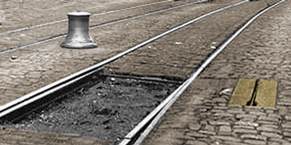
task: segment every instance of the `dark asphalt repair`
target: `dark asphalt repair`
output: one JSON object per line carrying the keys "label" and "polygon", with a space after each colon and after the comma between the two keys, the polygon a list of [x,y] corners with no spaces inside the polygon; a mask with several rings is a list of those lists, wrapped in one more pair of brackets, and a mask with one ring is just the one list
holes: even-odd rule
{"label": "dark asphalt repair", "polygon": [[126,78],[120,78],[105,76],[97,76],[99,75],[93,77],[87,82],[81,85],[69,92],[61,95],[59,100],[36,112],[31,113],[16,123],[9,123],[4,125],[5,127],[39,131],[62,133],[77,134],[83,136],[92,136],[104,140],[111,141],[115,144],[117,143],[145,117],[169,95],[178,87],[178,83],[161,82]]}

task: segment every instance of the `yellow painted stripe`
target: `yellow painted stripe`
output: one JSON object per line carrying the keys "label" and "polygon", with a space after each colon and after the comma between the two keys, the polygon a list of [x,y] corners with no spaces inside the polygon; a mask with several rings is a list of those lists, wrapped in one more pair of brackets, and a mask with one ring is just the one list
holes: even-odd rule
{"label": "yellow painted stripe", "polygon": [[256,79],[240,79],[237,84],[232,96],[229,102],[229,106],[242,105],[240,106],[246,105],[248,101],[250,101],[252,96],[254,92],[254,90],[256,83]]}
{"label": "yellow painted stripe", "polygon": [[257,105],[257,106],[266,107],[275,107],[276,103],[277,89],[278,84],[277,81],[273,80],[259,80],[259,81],[256,93],[256,97],[255,101]]}

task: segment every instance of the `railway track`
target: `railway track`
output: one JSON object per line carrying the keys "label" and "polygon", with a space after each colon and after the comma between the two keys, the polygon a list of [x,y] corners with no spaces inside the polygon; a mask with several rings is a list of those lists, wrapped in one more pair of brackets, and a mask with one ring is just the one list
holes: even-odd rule
{"label": "railway track", "polygon": [[[45,27],[46,26],[55,24],[65,22],[67,22],[67,19],[63,19],[59,20],[45,23],[38,24],[36,25],[28,26],[16,29],[5,31],[0,33],[0,37],[1,36],[13,33],[29,30],[41,27]],[[150,3],[136,6],[125,8],[114,10],[98,13],[93,13],[92,16],[95,16],[108,14],[124,11],[133,9],[140,8],[148,6],[150,6],[158,4],[167,3],[171,1],[166,0],[165,1]]]}
{"label": "railway track", "polygon": [[[16,100],[5,105],[0,107],[0,119],[3,121],[14,121],[18,120],[24,116],[18,116],[21,114],[27,114],[36,109],[33,107],[39,107],[39,103],[43,103],[49,100],[53,100],[53,96],[49,96],[52,94],[57,93],[64,88],[68,89],[69,85],[75,84],[85,78],[87,78],[94,74],[98,73],[106,65],[120,58],[125,56],[134,51],[144,46],[172,33],[192,24],[202,20],[210,16],[224,11],[231,8],[236,7],[248,2],[249,1],[243,1],[238,3],[227,6],[216,10],[193,19],[176,27],[149,39],[129,49],[114,56],[95,65],[74,74],[56,82],[45,87],[28,94]],[[256,14],[248,21],[244,24],[236,31],[232,35],[227,38],[200,64],[199,68],[195,70],[191,76],[181,84],[178,82],[179,86],[150,113],[121,141],[120,145],[134,144],[139,145],[154,127],[159,120],[175,101],[185,90],[199,75],[215,58],[229,44],[255,20],[270,9],[284,2],[284,0],[277,3],[266,8]]]}
{"label": "railway track", "polygon": [[[0,32],[0,36],[7,34],[9,34],[23,31],[31,29],[33,29],[46,26],[55,24],[65,22],[68,20],[66,19],[59,19],[61,20],[56,20],[54,21],[37,24],[27,26],[23,26],[18,28],[6,30],[7,31]],[[139,5],[128,7],[112,10],[105,11],[99,12],[92,12],[93,16],[103,15],[108,14],[125,11],[128,10],[140,8],[148,6],[156,5],[166,3],[170,3],[172,2],[168,0],[164,0],[162,1],[147,3]],[[2,6],[2,9],[5,9],[5,4],[2,4],[8,2],[7,0],[5,1],[0,1],[0,5]],[[88,8],[89,10],[92,9],[96,9],[96,6]]]}
{"label": "railway track", "polygon": [[[90,29],[94,29],[107,26],[132,20],[142,18],[148,16],[178,9],[196,4],[203,3],[207,2],[209,0],[197,0],[199,1],[195,1],[187,2],[183,4],[176,4],[170,1],[165,1],[147,4],[133,7],[116,10],[106,12],[102,13],[93,14],[91,20],[94,21],[94,17],[103,16],[111,14],[117,14],[119,13],[141,8],[144,9],[152,6],[161,7],[160,4],[168,4],[160,8],[159,8],[152,10],[142,10],[146,12],[140,14],[121,16],[120,18],[120,16],[116,18],[102,22],[92,22],[90,26]],[[57,29],[59,31],[52,35],[34,39],[35,40],[30,40],[30,42],[25,44],[17,44],[16,46],[12,47],[2,48],[0,49],[0,53],[3,53],[25,48],[36,45],[44,43],[61,38],[65,37],[66,35],[66,29],[62,30]],[[36,29],[48,27],[48,26],[53,27],[57,27],[53,25],[63,25],[63,28],[66,28],[65,23],[68,19],[64,19],[62,20],[56,21],[22,28],[4,32],[0,33],[0,36],[7,36],[11,35],[14,37],[18,37],[25,32],[30,31],[32,31]]]}

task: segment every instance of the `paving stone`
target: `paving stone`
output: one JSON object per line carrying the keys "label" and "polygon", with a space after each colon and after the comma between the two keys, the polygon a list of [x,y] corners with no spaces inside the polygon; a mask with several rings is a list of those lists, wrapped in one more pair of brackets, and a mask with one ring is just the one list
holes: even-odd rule
{"label": "paving stone", "polygon": [[262,107],[256,106],[244,106],[244,111],[251,112],[251,111],[262,112],[264,111]]}
{"label": "paving stone", "polygon": [[241,138],[244,139],[248,139],[261,140],[266,141],[267,137],[260,135],[254,134],[256,135],[252,134],[245,134],[241,135]]}
{"label": "paving stone", "polygon": [[255,127],[253,126],[239,125],[234,125],[233,128],[236,129],[242,129],[255,130]]}
{"label": "paving stone", "polygon": [[224,106],[215,106],[212,108],[217,109],[227,111],[228,109],[228,107]]}
{"label": "paving stone", "polygon": [[188,136],[198,138],[203,138],[207,137],[207,135],[200,133],[199,133],[195,131],[191,132],[193,131],[189,132],[185,135]]}
{"label": "paving stone", "polygon": [[250,114],[258,116],[266,116],[267,114],[263,112],[255,111],[250,111],[249,114]]}
{"label": "paving stone", "polygon": [[203,108],[199,108],[199,112],[206,112],[210,109]]}
{"label": "paving stone", "polygon": [[234,115],[229,113],[221,112],[217,113],[215,113],[214,116],[217,116],[222,118],[223,117],[230,117],[230,118],[234,117]]}
{"label": "paving stone", "polygon": [[249,114],[239,114],[235,116],[238,118],[257,118],[257,115]]}
{"label": "paving stone", "polygon": [[272,118],[281,119],[282,118],[281,115],[272,113],[273,114],[268,114],[268,117]]}
{"label": "paving stone", "polygon": [[260,121],[264,121],[273,122],[277,122],[281,119],[274,117],[261,116],[257,119]]}
{"label": "paving stone", "polygon": [[217,103],[227,103],[227,100],[226,99],[221,97],[222,98],[214,98],[213,101]]}
{"label": "paving stone", "polygon": [[285,140],[289,141],[290,142],[291,142],[291,138],[285,138]]}
{"label": "paving stone", "polygon": [[266,125],[277,125],[281,123],[273,121],[268,121],[258,120],[260,121],[256,121],[256,123]]}
{"label": "paving stone", "polygon": [[291,132],[288,132],[284,131],[283,134],[283,136],[288,137],[290,137],[291,139]]}
{"label": "paving stone", "polygon": [[208,145],[208,143],[200,141],[195,141],[189,140],[191,141],[188,141],[184,144],[187,145]]}
{"label": "paving stone", "polygon": [[211,125],[206,125],[204,128],[204,130],[209,131],[215,131],[215,127]]}
{"label": "paving stone", "polygon": [[239,114],[244,113],[243,109],[241,107],[239,108],[230,107],[229,110],[227,110],[228,113],[235,114]]}
{"label": "paving stone", "polygon": [[291,102],[281,101],[276,104],[282,106],[286,106],[290,107],[291,106]]}
{"label": "paving stone", "polygon": [[248,121],[252,122],[256,120],[257,118],[257,116],[252,114],[239,114],[235,116],[237,117],[236,118],[240,119],[242,121]]}
{"label": "paving stone", "polygon": [[271,125],[263,125],[257,128],[258,131],[262,131],[276,133],[281,133],[281,130],[277,127],[279,126]]}
{"label": "paving stone", "polygon": [[211,112],[214,113],[221,113],[222,114],[226,112],[224,110],[216,109],[212,109]]}
{"label": "paving stone", "polygon": [[218,139],[219,139],[223,141],[226,140],[226,141],[239,142],[241,141],[241,139],[231,136],[214,136],[211,138]]}
{"label": "paving stone", "polygon": [[244,134],[257,134],[257,131],[256,130],[244,129],[233,129],[234,134],[235,133]]}
{"label": "paving stone", "polygon": [[248,145],[250,144],[239,142],[235,142],[227,141],[223,141],[225,142],[221,143],[221,145]]}
{"label": "paving stone", "polygon": [[193,123],[188,125],[190,130],[192,130],[196,131],[200,129],[201,127],[202,126],[198,123]]}
{"label": "paving stone", "polygon": [[244,140],[244,142],[252,145],[265,145],[268,143],[266,141],[254,140],[253,140],[248,139]]}
{"label": "paving stone", "polygon": [[[283,117],[288,121],[291,121],[291,115],[287,115]],[[280,108],[280,110],[281,110],[281,109]]]}
{"label": "paving stone", "polygon": [[222,121],[209,121],[209,124],[216,126],[222,125],[226,125],[229,126],[230,124],[230,122]]}
{"label": "paving stone", "polygon": [[287,140],[286,140],[279,138],[269,138],[268,140],[271,142],[277,142],[281,144],[285,144],[288,145],[291,143]]}
{"label": "paving stone", "polygon": [[291,128],[281,128],[283,132],[284,131],[287,132],[291,132]]}
{"label": "paving stone", "polygon": [[219,133],[228,133],[232,131],[231,127],[229,126],[220,126],[219,129]]}
{"label": "paving stone", "polygon": [[242,121],[237,121],[236,123],[235,121],[235,125],[242,126],[251,126],[256,127],[260,125],[256,122],[252,122]]}
{"label": "paving stone", "polygon": [[203,134],[210,135],[215,135],[217,133],[215,131],[201,130],[198,132]]}
{"label": "paving stone", "polygon": [[225,103],[218,103],[218,106],[222,107],[226,107],[228,105]]}
{"label": "paving stone", "polygon": [[266,132],[261,132],[261,135],[268,137],[277,138],[282,138],[282,135],[276,133]]}
{"label": "paving stone", "polygon": [[270,141],[269,140],[268,145],[280,145],[282,144],[278,142],[274,142]]}
{"label": "paving stone", "polygon": [[288,122],[281,125],[283,126],[281,127],[286,128],[290,128],[291,130],[291,122]]}

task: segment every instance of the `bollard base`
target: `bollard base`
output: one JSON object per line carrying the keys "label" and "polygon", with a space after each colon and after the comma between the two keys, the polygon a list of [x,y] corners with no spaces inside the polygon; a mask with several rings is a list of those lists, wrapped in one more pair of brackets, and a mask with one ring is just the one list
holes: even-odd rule
{"label": "bollard base", "polygon": [[62,42],[61,47],[65,48],[80,49],[96,48],[97,46],[97,44],[93,42],[82,42],[84,43],[80,42],[72,42],[70,43],[63,43]]}
{"label": "bollard base", "polygon": [[86,12],[72,12],[68,14],[68,20],[69,18],[68,25],[68,32],[66,37],[64,41],[61,45],[61,47],[66,48],[82,49],[83,48],[96,48],[97,46],[96,44],[90,36],[89,33],[89,21],[90,13]]}

